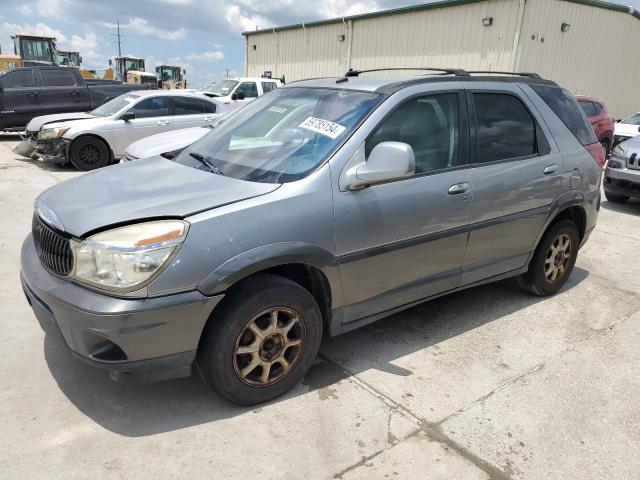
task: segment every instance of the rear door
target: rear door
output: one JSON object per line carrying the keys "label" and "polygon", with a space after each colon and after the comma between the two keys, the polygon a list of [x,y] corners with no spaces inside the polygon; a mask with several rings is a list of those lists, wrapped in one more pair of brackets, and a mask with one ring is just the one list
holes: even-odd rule
{"label": "rear door", "polygon": [[135,113],[135,118],[127,121],[121,120],[115,120],[116,124],[114,128],[114,137],[116,148],[115,155],[118,159],[122,154],[128,145],[142,138],[156,134],[170,131],[172,128],[172,118],[170,111],[169,99],[167,95],[160,95],[144,98],[133,105],[126,111]]}
{"label": "rear door", "polygon": [[173,130],[192,127],[203,126],[211,122],[216,116],[216,104],[213,103],[203,98],[199,98],[190,96],[171,96],[173,109],[172,126]]}
{"label": "rear door", "polygon": [[462,271],[462,286],[518,269],[525,266],[552,202],[564,191],[562,172],[562,158],[550,132],[539,113],[517,85],[500,85],[501,90],[478,88],[467,92],[467,104],[470,111],[472,129],[473,195],[470,217],[470,233]]}
{"label": "rear door", "polygon": [[33,69],[17,69],[7,73],[0,78],[0,127],[7,128],[24,127],[34,117],[39,110],[40,101],[38,91],[34,80]]}
{"label": "rear door", "polygon": [[47,114],[82,111],[86,111],[90,109],[90,104],[88,91],[85,85],[79,79],[71,68],[45,68],[39,70],[43,86],[40,90],[41,115]]}

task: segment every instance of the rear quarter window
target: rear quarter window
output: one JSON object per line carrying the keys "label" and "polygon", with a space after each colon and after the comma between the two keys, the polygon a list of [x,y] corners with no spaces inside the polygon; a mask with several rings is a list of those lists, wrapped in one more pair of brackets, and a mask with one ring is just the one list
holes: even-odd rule
{"label": "rear quarter window", "polygon": [[531,87],[560,119],[578,140],[582,145],[586,145],[596,143],[597,139],[587,117],[574,96],[566,90],[556,86],[540,85],[531,85]]}

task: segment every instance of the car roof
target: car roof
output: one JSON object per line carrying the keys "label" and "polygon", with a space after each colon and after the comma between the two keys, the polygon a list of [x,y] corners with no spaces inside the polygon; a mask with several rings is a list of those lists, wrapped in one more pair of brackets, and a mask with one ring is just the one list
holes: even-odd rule
{"label": "car roof", "polygon": [[199,92],[188,90],[134,90],[136,91],[127,92],[122,95],[127,95],[140,97],[163,96],[186,96],[198,98],[204,98],[208,100],[212,100],[211,98],[206,96]]}
{"label": "car roof", "polygon": [[499,74],[476,75],[452,74],[408,75],[372,75],[336,77],[330,77],[302,80],[291,82],[284,88],[299,87],[328,88],[349,90],[368,91],[376,93],[390,94],[407,87],[418,84],[456,81],[471,82],[487,82],[532,83],[558,86],[555,82],[543,79],[533,74]]}
{"label": "car roof", "polygon": [[604,102],[596,97],[583,95],[577,95],[576,98],[579,102],[581,100],[586,101],[590,101],[599,103],[603,105],[604,105]]}

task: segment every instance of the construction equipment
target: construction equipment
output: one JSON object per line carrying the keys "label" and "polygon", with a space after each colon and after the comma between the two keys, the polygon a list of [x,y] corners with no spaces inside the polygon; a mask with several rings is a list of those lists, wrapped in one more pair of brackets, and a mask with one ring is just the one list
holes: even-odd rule
{"label": "construction equipment", "polygon": [[22,59],[17,55],[6,55],[0,53],[0,72],[14,68],[18,67],[22,67],[23,65]]}
{"label": "construction equipment", "polygon": [[187,82],[184,76],[187,72],[178,66],[166,65],[156,66],[156,76],[158,88],[167,90],[180,89],[187,89]]}
{"label": "construction equipment", "polygon": [[66,51],[60,50],[56,50],[56,64],[63,66],[72,66],[79,67],[81,66],[82,58],[78,52]]}
{"label": "construction equipment", "polygon": [[11,37],[14,42],[14,54],[18,56],[22,59],[24,66],[51,65],[56,65],[56,41],[55,37],[36,36],[24,35],[15,35]]}

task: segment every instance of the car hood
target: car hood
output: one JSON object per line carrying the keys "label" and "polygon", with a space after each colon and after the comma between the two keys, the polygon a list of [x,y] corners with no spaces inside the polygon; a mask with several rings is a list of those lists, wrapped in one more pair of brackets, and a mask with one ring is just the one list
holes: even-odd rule
{"label": "car hood", "polygon": [[29,122],[26,128],[27,131],[33,131],[38,132],[43,125],[56,122],[68,120],[86,119],[90,118],[92,119],[96,117],[87,113],[79,112],[68,112],[70,113],[65,113],[48,115],[40,116],[33,119]]}
{"label": "car hood", "polygon": [[620,135],[635,136],[639,134],[639,126],[630,124],[620,123],[615,123],[615,135]]}
{"label": "car hood", "polygon": [[128,146],[125,151],[125,156],[129,159],[141,159],[159,155],[163,153],[170,152],[184,148],[190,145],[212,131],[209,127],[195,127],[185,129],[175,130],[170,132],[153,135],[137,141]]}
{"label": "car hood", "polygon": [[269,193],[277,189],[280,185],[242,181],[181,165],[160,156],[107,167],[64,182],[42,193],[36,201],[47,211],[52,210],[66,231],[72,235],[80,237],[90,232],[117,224],[124,224],[151,218],[183,218],[196,213]]}
{"label": "car hood", "polygon": [[626,158],[629,158],[633,153],[640,154],[640,135],[639,135],[632,138],[621,143],[614,149],[614,153],[621,155]]}

